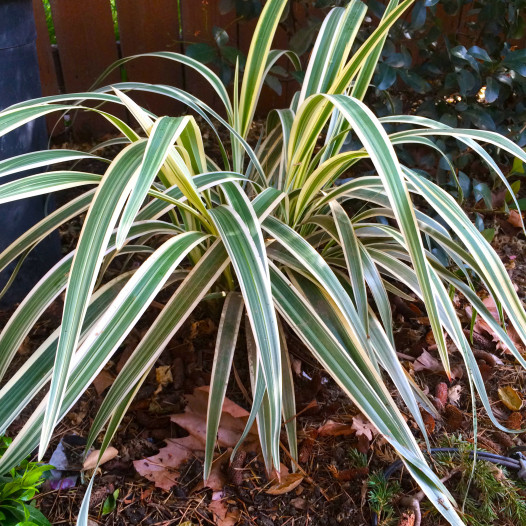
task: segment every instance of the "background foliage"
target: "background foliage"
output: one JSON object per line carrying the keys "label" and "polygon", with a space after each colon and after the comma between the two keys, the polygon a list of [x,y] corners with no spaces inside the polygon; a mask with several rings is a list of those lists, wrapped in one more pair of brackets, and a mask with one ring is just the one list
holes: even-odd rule
{"label": "background foliage", "polygon": [[[449,126],[497,131],[523,147],[526,143],[526,52],[524,45],[526,26],[524,15],[526,0],[418,0],[410,11],[396,23],[390,31],[373,77],[374,90],[370,90],[366,100],[379,116],[410,113],[430,118]],[[345,0],[291,0],[279,24],[289,35],[290,48],[306,60],[323,19],[318,14],[336,5],[345,5]],[[457,168],[463,197],[483,202],[485,208],[492,208],[491,188],[501,185],[484,167],[466,173],[476,160],[471,149],[452,138],[442,137],[437,142]],[[409,165],[416,166],[439,182],[454,196],[458,198],[457,182],[451,175],[448,161],[434,152],[421,153],[406,149],[401,154]],[[213,46],[202,43],[196,45],[207,59],[207,63],[217,66],[224,83],[230,83],[232,66],[239,55],[242,66],[245,57],[234,46],[228,47],[228,55],[222,51],[229,36],[223,28],[213,27],[213,35],[219,51],[213,50]],[[223,14],[234,10],[239,18],[249,20],[259,15],[263,0],[221,0],[218,7]],[[357,35],[355,48],[370,35],[385,12],[385,3],[377,0],[364,0],[370,10],[364,24]],[[512,166],[510,157],[497,148],[489,148],[500,165],[516,174],[525,172],[520,162]],[[276,68],[265,82],[281,95],[281,80],[287,76],[286,70]],[[307,15],[304,23],[298,22],[293,4],[300,5]],[[301,81],[305,72],[293,71],[288,74]],[[479,230],[485,231],[483,217],[477,216]],[[404,126],[391,126],[390,131],[400,131]],[[518,194],[521,181],[516,181],[514,189]]]}
{"label": "background foliage", "polygon": [[[433,118],[452,126],[474,127],[497,131],[517,140],[520,146],[526,145],[526,130],[523,124],[526,116],[524,101],[526,84],[526,51],[521,40],[525,37],[524,0],[418,0],[408,14],[398,21],[391,30],[379,61],[374,80],[377,91],[384,92],[391,87],[396,95],[390,97],[385,106],[398,113],[409,105],[419,114]],[[318,14],[312,14],[312,8],[327,8],[345,4],[345,0],[292,0],[280,23],[291,37],[290,48],[301,55],[309,50],[322,21]],[[262,6],[262,0],[221,0],[218,7],[223,14],[235,9],[237,17],[248,19],[258,16]],[[365,0],[371,16],[358,35],[357,45],[367,37],[384,13],[385,4],[377,0]],[[303,4],[307,13],[306,25],[298,26],[291,3]],[[445,24],[445,17],[455,17],[456,24]],[[218,43],[219,28],[214,28],[214,37]]]}

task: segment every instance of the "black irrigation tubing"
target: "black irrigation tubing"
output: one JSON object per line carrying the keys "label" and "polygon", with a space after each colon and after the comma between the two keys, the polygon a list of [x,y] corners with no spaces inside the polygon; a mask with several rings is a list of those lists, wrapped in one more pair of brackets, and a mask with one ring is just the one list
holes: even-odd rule
{"label": "black irrigation tubing", "polygon": [[[524,462],[512,457],[512,455],[521,454],[526,448],[518,447],[509,450],[509,456],[503,456],[483,451],[477,451],[476,456],[477,459],[484,460],[517,471],[523,470]],[[397,471],[403,467],[403,462],[398,460],[386,468],[383,474],[386,480],[387,480]],[[442,453],[459,453],[459,448],[433,448],[428,452],[432,455],[436,455]],[[371,526],[378,526],[378,514],[371,510]],[[522,478],[526,477],[526,473],[524,472],[518,475]],[[474,456],[474,452],[470,450],[469,454],[470,458]]]}

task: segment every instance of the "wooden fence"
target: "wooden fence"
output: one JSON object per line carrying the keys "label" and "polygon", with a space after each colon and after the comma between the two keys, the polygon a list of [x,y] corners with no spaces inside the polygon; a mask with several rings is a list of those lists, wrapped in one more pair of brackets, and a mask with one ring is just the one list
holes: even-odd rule
{"label": "wooden fence", "polygon": [[[230,37],[230,44],[247,53],[256,20],[237,22],[234,10],[225,16],[219,13],[219,0],[115,0],[120,40],[116,40],[110,0],[50,0],[51,10],[57,45],[51,45],[42,0],[33,0],[37,32],[37,45],[43,94],[50,95],[65,92],[76,92],[88,90],[104,69],[121,57],[154,51],[174,51],[184,53],[187,46],[194,42],[211,42],[211,30],[213,26],[225,27]],[[217,109],[221,109],[211,89],[196,72],[171,61],[150,58],[131,61],[126,66],[127,80],[170,84],[189,91]],[[110,125],[102,118],[91,113],[75,118],[75,131],[78,136],[99,136],[111,130]],[[284,107],[299,85],[292,80],[283,84],[283,94],[279,96],[267,86],[263,88],[259,109],[263,112],[271,108]],[[182,106],[163,97],[141,94],[136,96],[136,100],[158,114],[176,114],[182,110]],[[461,42],[469,47],[470,32],[463,36],[463,30],[469,19],[469,3],[459,16],[451,17],[439,11],[439,16],[444,22],[444,27],[455,28]],[[307,14],[303,2],[292,2],[297,27],[304,25]],[[276,48],[287,48],[287,34],[280,28],[273,43]],[[114,71],[104,83],[119,82],[120,71]],[[408,47],[417,45],[409,40]],[[318,11],[316,15],[321,18],[322,13]],[[405,16],[410,19],[410,11]]]}
{"label": "wooden fence", "polygon": [[[49,95],[88,90],[103,71],[120,57],[155,51],[172,51],[184,53],[185,47],[194,42],[211,42],[211,30],[214,25],[227,29],[231,43],[246,54],[256,21],[238,23],[233,12],[226,15],[219,14],[218,0],[180,0],[180,9],[177,0],[115,0],[118,17],[119,41],[116,41],[111,9],[109,0],[50,0],[51,11],[56,38],[56,46],[50,42],[42,0],[33,0],[37,34],[37,47],[43,95]],[[127,80],[154,83],[166,83],[189,91],[217,109],[219,105],[211,89],[197,73],[174,62],[156,58],[132,60],[126,66]],[[75,119],[75,131],[79,136],[102,135],[111,129],[103,118],[92,115],[83,115]],[[174,114],[181,110],[182,106],[165,98],[145,94],[135,97],[138,102],[144,104],[156,114]],[[297,89],[297,83],[293,86],[284,85],[281,97],[265,86],[262,96],[262,107],[266,108],[283,106],[290,97],[292,91]],[[287,41],[285,32],[279,29],[274,46],[285,46]],[[106,84],[120,81],[120,71],[115,71],[105,80]],[[298,5],[297,14],[300,21],[305,18],[304,8]]]}

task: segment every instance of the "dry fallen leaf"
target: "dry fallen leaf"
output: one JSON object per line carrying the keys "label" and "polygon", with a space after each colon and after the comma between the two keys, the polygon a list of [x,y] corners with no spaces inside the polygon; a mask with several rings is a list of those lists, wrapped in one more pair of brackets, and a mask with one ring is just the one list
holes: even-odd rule
{"label": "dry fallen leaf", "polygon": [[441,408],[442,410],[443,408],[447,402],[448,394],[448,388],[446,383],[445,382],[441,382],[436,386],[435,390],[435,394],[436,398],[440,403],[442,407]]}
{"label": "dry fallen leaf", "polygon": [[234,526],[238,522],[240,515],[239,510],[233,510],[229,511],[227,504],[224,499],[215,499],[213,494],[212,500],[208,506],[209,509],[213,512],[216,526]]}
{"label": "dry fallen leaf", "polygon": [[311,456],[318,434],[317,430],[313,430],[308,433],[306,438],[302,441],[301,446],[299,452],[298,459],[301,464],[304,464],[308,462]]}
{"label": "dry fallen leaf", "polygon": [[[446,375],[444,368],[441,362],[432,356],[427,350],[423,350],[423,353],[417,358],[413,364],[414,371],[418,372],[424,370],[432,372],[439,374]],[[451,366],[451,378],[453,380],[462,378],[463,374],[463,370],[461,366],[457,365]]]}
{"label": "dry fallen leaf", "polygon": [[290,502],[295,508],[299,510],[304,510],[308,508],[309,502],[305,499],[301,497],[297,497],[297,498],[291,500]]}
{"label": "dry fallen leaf", "polygon": [[414,303],[409,303],[407,306],[410,310],[416,314],[416,316],[421,317],[423,316],[423,313],[419,307]]}
{"label": "dry fallen leaf", "polygon": [[398,526],[413,526],[415,525],[416,517],[415,513],[412,511],[408,512],[404,512],[401,516],[398,523]]}
{"label": "dry fallen leaf", "polygon": [[209,477],[206,481],[200,480],[196,486],[192,489],[192,493],[202,490],[205,487],[209,488],[214,492],[222,492],[222,491],[227,480],[226,469],[225,469],[229,462],[231,456],[232,450],[229,448],[222,454],[213,461]]}
{"label": "dry fallen leaf", "polygon": [[281,481],[276,482],[267,489],[266,492],[271,495],[281,495],[289,492],[293,490],[300,485],[304,478],[304,476],[299,473],[291,473],[281,478]]}
{"label": "dry fallen leaf", "polygon": [[508,428],[512,429],[517,430],[521,429],[522,421],[522,416],[520,412],[512,412],[508,418],[506,424]]}
{"label": "dry fallen leaf", "polygon": [[[506,331],[509,337],[515,346],[519,351],[526,352],[526,347],[520,336],[518,334],[514,326],[510,324],[507,325]],[[504,353],[509,354],[511,353],[506,345],[500,340],[497,344],[496,348],[503,351]]]}
{"label": "dry fallen leaf", "polygon": [[492,377],[494,372],[494,368],[486,363],[482,362],[478,364],[480,373],[484,382],[486,382]]}
{"label": "dry fallen leaf", "polygon": [[144,459],[133,462],[135,468],[138,473],[154,483],[156,487],[169,491],[176,482],[179,475],[177,468],[201,449],[203,448],[202,441],[191,436],[175,439],[166,439],[167,446],[160,449],[158,454]]}
{"label": "dry fallen leaf", "polygon": [[190,328],[190,332],[188,336],[188,340],[193,340],[199,336],[205,336],[213,333],[216,329],[215,325],[211,319],[200,320],[195,322],[191,324]]}
{"label": "dry fallen leaf", "polygon": [[[500,339],[499,335],[495,333],[487,323],[478,316],[477,315],[477,320],[473,328],[474,332],[481,335],[486,333],[492,338],[493,342],[497,342],[496,349],[508,354],[510,353],[508,348]],[[506,330],[508,336],[519,351],[526,351],[526,348],[515,328],[512,324],[508,323]],[[503,363],[497,356],[477,350],[476,353],[478,359],[483,359],[489,364],[494,366]],[[492,297],[488,297],[483,300],[483,302],[490,312],[496,321],[500,323],[497,307]],[[466,309],[469,315],[471,315],[471,309]],[[482,356],[483,353],[487,356]]]}
{"label": "dry fallen leaf", "polygon": [[497,306],[495,300],[490,295],[483,300],[483,303],[496,321],[499,321],[499,315]]}
{"label": "dry fallen leaf", "polygon": [[506,407],[512,411],[518,411],[521,409],[523,401],[517,391],[510,386],[506,386],[498,389],[499,398]]}
{"label": "dry fallen leaf", "polygon": [[444,372],[444,369],[441,363],[428,352],[429,351],[424,350],[422,354],[415,360],[414,365],[414,370],[416,371],[427,370],[433,372]]}
{"label": "dry fallen leaf", "polygon": [[459,400],[461,395],[462,387],[461,385],[456,385],[448,389],[448,399],[450,404],[454,405],[458,405]]}
{"label": "dry fallen leaf", "polygon": [[507,221],[509,223],[513,226],[517,228],[522,228],[521,218],[521,214],[516,210],[511,210],[508,218]]}
{"label": "dry fallen leaf", "polygon": [[82,424],[86,418],[88,412],[87,401],[81,401],[76,407],[76,411],[73,411],[67,414],[67,417],[70,421],[72,425],[76,426]]}
{"label": "dry fallen leaf", "polygon": [[448,404],[445,409],[444,419],[446,426],[449,431],[455,431],[462,427],[463,420],[463,414],[461,410],[454,406],[450,404]]}
{"label": "dry fallen leaf", "polygon": [[318,436],[338,436],[354,434],[355,430],[349,424],[339,423],[329,419],[325,424],[318,428]]}
{"label": "dry fallen leaf", "polygon": [[[90,470],[96,468],[98,458],[101,450],[94,450],[87,456],[83,464],[83,470]],[[99,463],[100,466],[111,460],[117,456],[118,452],[116,448],[110,446],[105,450]]]}
{"label": "dry fallen leaf", "polygon": [[[474,332],[482,335],[482,334],[486,333],[492,337],[493,341],[497,341],[498,339],[494,332],[488,324],[477,314],[475,325],[474,323],[473,330]],[[495,320],[495,321],[500,322],[497,306],[494,300],[490,295],[483,300],[483,304],[485,305],[489,312]],[[467,306],[465,310],[468,316],[471,317],[472,315],[472,310],[471,306]]]}
{"label": "dry fallen leaf", "polygon": [[290,357],[292,371],[298,376],[300,376],[302,371],[302,362],[298,359],[293,356]]}
{"label": "dry fallen leaf", "polygon": [[93,385],[98,395],[101,395],[108,387],[112,385],[115,379],[115,376],[107,370],[103,369],[95,378],[93,381]]}
{"label": "dry fallen leaf", "polygon": [[432,415],[431,415],[426,411],[422,411],[422,417],[426,430],[428,434],[432,434],[434,432],[436,423],[435,424],[435,420]]}
{"label": "dry fallen leaf", "polygon": [[359,416],[354,417],[352,427],[356,432],[357,436],[363,435],[367,437],[370,442],[373,438],[373,434],[374,435],[378,434],[378,430],[372,423],[365,419],[362,415],[357,415]]}
{"label": "dry fallen leaf", "polygon": [[503,361],[499,357],[492,353],[481,350],[474,350],[473,353],[477,360],[483,360],[491,366],[503,365]]}
{"label": "dry fallen leaf", "polygon": [[162,391],[162,389],[173,382],[173,377],[170,365],[165,366],[161,366],[157,367],[155,371],[156,377],[156,381],[158,385],[157,390],[156,388],[155,395]]}
{"label": "dry fallen leaf", "polygon": [[[138,461],[134,461],[134,467],[140,474],[155,483],[157,487],[168,490],[175,484],[179,474],[178,469],[180,465],[193,456],[203,456],[205,448],[207,407],[209,392],[209,387],[199,387],[194,390],[193,395],[186,395],[187,403],[184,414],[172,415],[171,419],[185,429],[190,435],[186,437],[175,439],[166,439],[167,446],[160,449],[158,454]],[[223,447],[233,447],[238,441],[244,429],[249,416],[248,412],[227,398],[225,397],[218,432],[218,444]],[[253,425],[243,446],[245,450],[251,451],[257,448],[258,438],[257,429]]]}
{"label": "dry fallen leaf", "polygon": [[329,465],[328,469],[331,473],[333,477],[341,482],[348,482],[358,478],[367,476],[369,473],[369,468],[365,467],[353,468],[340,471],[333,465]]}

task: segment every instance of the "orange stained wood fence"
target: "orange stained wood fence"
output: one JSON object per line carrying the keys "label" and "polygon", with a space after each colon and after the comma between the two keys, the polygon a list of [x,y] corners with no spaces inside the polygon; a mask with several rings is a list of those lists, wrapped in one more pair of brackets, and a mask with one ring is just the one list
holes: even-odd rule
{"label": "orange stained wood fence", "polygon": [[[217,26],[227,29],[230,44],[247,52],[255,21],[239,23],[234,12],[220,14],[217,0],[115,0],[118,28],[118,39],[116,35],[110,0],[50,0],[51,15],[57,43],[52,44],[49,36],[43,0],[33,0],[34,12],[37,31],[37,47],[43,95],[84,92],[94,87],[102,72],[120,58],[157,51],[172,51],[184,54],[188,45],[197,42],[213,44],[212,27]],[[168,85],[185,90],[198,97],[221,113],[221,104],[213,90],[199,74],[190,68],[184,68],[179,62],[149,57],[131,60],[110,73],[98,86],[112,84],[122,80]],[[65,122],[79,138],[99,137],[115,129],[107,120],[93,112],[77,112],[73,120],[57,115],[48,119],[50,131],[55,134],[65,132]],[[133,92],[134,100],[156,114],[178,115],[184,110],[184,106],[176,100],[144,92]],[[290,82],[284,82],[281,97],[265,85],[262,93],[261,104],[263,110],[284,106],[297,86],[292,87]],[[125,120],[130,118],[122,108],[111,108],[112,113]],[[287,37],[279,34],[275,45],[285,46]]]}
{"label": "orange stained wood fence", "polygon": [[[183,53],[192,42],[204,42],[213,44],[212,27],[218,26],[226,29],[230,38],[229,43],[247,53],[256,21],[238,21],[234,10],[226,14],[220,14],[220,0],[115,0],[119,40],[116,36],[110,0],[49,0],[57,44],[51,45],[42,0],[33,0],[37,34],[37,46],[43,95],[88,91],[103,71],[119,58],[156,51],[171,51]],[[142,58],[127,62],[122,68],[113,70],[103,81],[104,86],[122,80],[171,85],[189,92],[221,112],[221,104],[213,90],[198,73],[175,62],[157,58]],[[104,118],[90,111],[76,116],[70,125],[78,137],[101,136],[115,129]],[[144,93],[132,95],[137,102],[156,114],[176,115],[184,111],[183,104],[165,97]],[[265,85],[260,98],[259,112],[264,113],[273,108],[285,107],[298,85],[294,80],[282,82],[283,91],[280,96]],[[468,9],[453,20],[444,13],[440,15],[447,27],[456,27],[459,33],[468,20]],[[307,20],[305,3],[293,2],[294,18],[299,27]],[[286,49],[288,37],[283,29],[279,28],[274,41],[274,48]],[[64,121],[59,116],[48,120],[55,133],[64,132]],[[122,108],[110,108],[123,120],[130,118]],[[309,8],[320,19],[323,15],[320,10]],[[291,69],[285,60],[282,65]]]}

